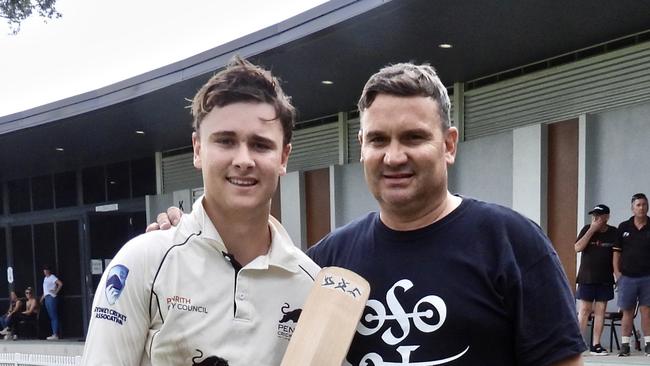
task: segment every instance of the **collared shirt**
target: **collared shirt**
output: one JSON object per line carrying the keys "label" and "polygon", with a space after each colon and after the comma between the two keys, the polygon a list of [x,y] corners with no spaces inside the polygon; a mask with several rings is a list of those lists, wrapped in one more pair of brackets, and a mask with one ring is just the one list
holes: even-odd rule
{"label": "collared shirt", "polygon": [[642,228],[638,229],[634,223],[634,216],[620,224],[618,229],[619,237],[618,243],[612,248],[616,251],[621,252],[621,271],[623,275],[633,277],[650,276],[650,217]]}
{"label": "collared shirt", "polygon": [[271,217],[269,221],[272,237],[271,247],[266,255],[260,256],[238,270],[230,262],[231,258],[218,232],[203,209],[202,198],[194,204],[192,213],[184,216],[178,228],[144,234],[127,243],[111,262],[111,268],[105,271],[95,296],[82,365],[191,365],[203,362],[214,364],[220,359],[227,360],[230,366],[247,365],[278,365],[294,329],[304,301],[319,268],[294,245],[281,224]]}

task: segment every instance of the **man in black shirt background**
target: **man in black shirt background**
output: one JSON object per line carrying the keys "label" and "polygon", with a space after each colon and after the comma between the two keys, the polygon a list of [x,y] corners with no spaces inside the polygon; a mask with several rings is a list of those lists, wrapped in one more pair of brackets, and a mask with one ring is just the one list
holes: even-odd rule
{"label": "man in black shirt background", "polygon": [[589,213],[592,217],[591,224],[584,226],[581,230],[574,246],[576,252],[582,252],[581,262],[577,277],[578,289],[575,297],[580,300],[579,307],[579,320],[581,331],[585,333],[589,317],[592,312],[594,316],[593,337],[590,341],[590,355],[605,355],[609,354],[600,344],[607,302],[614,297],[613,288],[614,281],[613,272],[613,246],[617,239],[617,228],[607,225],[609,218],[610,211],[609,207],[603,204],[598,204]]}
{"label": "man in black shirt background", "polygon": [[631,205],[633,216],[619,225],[618,230],[619,237],[617,243],[614,247],[613,265],[618,287],[618,306],[623,310],[622,327],[622,349],[618,356],[630,356],[630,350],[629,344],[634,318],[634,311],[638,300],[641,317],[641,326],[644,336],[645,354],[650,356],[650,233],[648,213],[648,200],[645,194],[639,193],[632,196]]}

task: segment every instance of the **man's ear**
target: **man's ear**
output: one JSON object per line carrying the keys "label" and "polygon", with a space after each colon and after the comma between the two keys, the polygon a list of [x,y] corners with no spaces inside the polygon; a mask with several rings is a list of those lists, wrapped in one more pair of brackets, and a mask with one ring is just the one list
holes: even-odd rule
{"label": "man's ear", "polygon": [[291,149],[292,151],[292,146],[289,142],[289,144],[284,145],[281,155],[281,169],[279,175],[283,176],[287,173],[287,169],[288,159],[290,155]]}
{"label": "man's ear", "polygon": [[200,170],[202,166],[201,167],[200,148],[201,148],[200,137],[198,133],[193,131],[192,135],[193,155],[193,164],[195,168]]}
{"label": "man's ear", "polygon": [[445,134],[445,159],[447,164],[450,165],[454,164],[457,150],[458,138],[458,131],[456,127],[450,127]]}

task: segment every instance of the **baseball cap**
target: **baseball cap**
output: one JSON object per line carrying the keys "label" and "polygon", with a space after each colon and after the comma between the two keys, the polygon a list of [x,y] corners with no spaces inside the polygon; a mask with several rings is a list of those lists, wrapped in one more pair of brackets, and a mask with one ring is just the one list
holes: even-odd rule
{"label": "baseball cap", "polygon": [[610,210],[609,207],[603,204],[597,204],[592,210],[588,212],[588,214],[592,215],[597,215],[610,214]]}

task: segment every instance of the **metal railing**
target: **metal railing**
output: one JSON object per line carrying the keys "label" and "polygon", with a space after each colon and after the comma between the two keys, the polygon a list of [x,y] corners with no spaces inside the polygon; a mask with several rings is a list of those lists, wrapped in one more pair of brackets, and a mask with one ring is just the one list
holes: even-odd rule
{"label": "metal railing", "polygon": [[81,356],[70,356],[54,355],[34,354],[12,353],[0,353],[0,366],[76,366],[81,364]]}

